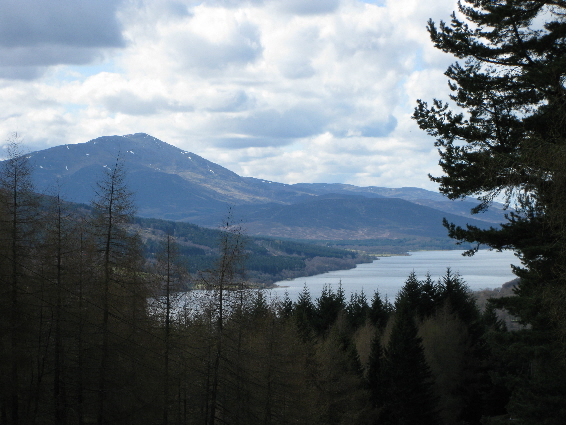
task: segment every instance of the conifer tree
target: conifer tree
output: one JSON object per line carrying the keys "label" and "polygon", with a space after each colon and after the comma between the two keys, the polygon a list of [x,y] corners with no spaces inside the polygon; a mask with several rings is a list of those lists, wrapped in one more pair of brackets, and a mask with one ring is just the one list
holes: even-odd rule
{"label": "conifer tree", "polygon": [[420,306],[422,295],[422,288],[421,283],[418,279],[414,271],[410,273],[403,286],[396,296],[395,305],[396,312],[402,309],[408,311],[417,312]]}
{"label": "conifer tree", "polygon": [[525,0],[507,1],[463,0],[459,5],[459,15],[453,14],[450,23],[429,21],[428,30],[436,47],[462,61],[452,64],[445,73],[452,91],[451,99],[460,110],[455,113],[444,101],[434,100],[431,106],[420,99],[414,115],[420,127],[435,138],[444,175],[430,178],[440,184],[440,191],[452,199],[478,195],[481,202],[472,212],[480,212],[488,208],[492,200],[501,194],[515,211],[510,212],[507,222],[498,228],[482,229],[471,226],[462,228],[446,222],[450,236],[458,240],[482,244],[497,249],[514,249],[525,266],[515,270],[521,279],[517,291],[518,297],[497,300],[493,305],[506,309],[532,328],[516,335],[515,353],[522,366],[509,370],[508,384],[514,390],[509,407],[513,418],[529,423],[558,423],[560,416],[554,403],[557,397],[566,400],[566,386],[560,378],[566,371],[562,359],[565,345],[556,337],[566,330],[565,305],[552,302],[566,285],[566,82],[566,3],[561,0]]}
{"label": "conifer tree", "polygon": [[370,323],[376,327],[381,331],[385,328],[391,312],[392,308],[391,304],[387,300],[384,302],[381,298],[379,293],[377,289],[373,295],[368,317],[370,322]]}
{"label": "conifer tree", "polygon": [[344,293],[341,284],[337,292],[334,292],[330,286],[325,285],[319,298],[316,299],[315,318],[315,323],[314,321],[315,328],[319,335],[321,335],[329,329],[336,320],[340,312],[344,310],[345,305]]}
{"label": "conifer tree", "polygon": [[278,310],[279,314],[282,318],[287,319],[292,315],[294,307],[292,300],[290,299],[288,291],[285,291],[283,300],[279,303]]}
{"label": "conifer tree", "polygon": [[295,304],[293,313],[299,334],[304,341],[309,340],[312,336],[311,334],[314,326],[315,314],[315,308],[308,288],[305,283],[302,291],[301,291]]}
{"label": "conifer tree", "polygon": [[227,343],[225,327],[226,322],[230,315],[230,308],[242,310],[242,298],[237,295],[244,296],[243,292],[245,288],[244,275],[246,254],[245,247],[246,241],[242,226],[234,224],[232,215],[230,211],[221,229],[219,245],[219,256],[214,268],[200,274],[200,279],[206,289],[210,290],[213,295],[210,307],[211,328],[213,332],[213,339],[210,354],[210,374],[207,391],[207,415],[206,424],[213,425],[226,414],[220,398],[221,392],[227,387],[222,387],[223,370],[227,364]]}
{"label": "conifer tree", "polygon": [[53,400],[54,422],[62,424],[66,423],[71,404],[68,391],[75,382],[71,369],[76,339],[82,337],[74,333],[71,324],[76,322],[76,277],[72,267],[77,258],[76,237],[79,220],[77,215],[73,214],[58,194],[45,203],[46,211],[42,220],[44,224],[40,249],[41,273],[42,286],[46,288],[45,301],[51,313],[51,325],[48,331],[48,339],[46,352],[51,355],[53,375]]}
{"label": "conifer tree", "polygon": [[408,277],[403,286],[397,295],[395,302],[395,311],[410,311],[421,320],[434,313],[437,307],[438,299],[437,288],[433,285],[429,275],[424,281],[419,281],[414,270]]}
{"label": "conifer tree", "polygon": [[440,422],[437,409],[437,399],[434,393],[432,375],[426,360],[421,338],[419,336],[413,313],[404,306],[396,310],[395,321],[386,349],[382,369],[382,384],[385,388],[386,393],[383,408],[382,419],[388,424],[436,425]]}
{"label": "conifer tree", "polygon": [[[120,365],[112,362],[112,355],[117,354],[117,345],[120,339],[111,340],[119,331],[119,325],[126,323],[123,319],[118,321],[123,310],[119,305],[124,302],[123,296],[126,274],[126,263],[136,238],[126,230],[126,225],[132,221],[134,212],[133,194],[129,190],[125,182],[126,172],[123,160],[119,156],[111,167],[105,167],[103,178],[98,183],[95,198],[92,203],[94,213],[91,228],[98,253],[97,274],[100,280],[99,297],[97,301],[100,306],[102,316],[100,320],[101,337],[100,346],[100,361],[98,369],[98,382],[97,421],[99,425],[108,423],[113,415],[118,415],[117,411],[125,407],[116,399],[109,399],[109,388],[111,377],[114,378],[113,385],[118,388],[117,376],[112,376],[111,370]],[[112,394],[120,393],[116,387]]]}
{"label": "conifer tree", "polygon": [[380,331],[376,331],[371,342],[370,354],[367,369],[367,381],[370,394],[370,400],[373,408],[378,409],[382,407],[385,401],[385,396],[387,391],[386,384],[383,374],[384,352],[381,341],[382,336]]}
{"label": "conifer tree", "polygon": [[[566,237],[564,230],[566,221],[564,188],[565,184],[566,107],[565,62],[566,52],[564,16],[566,5],[563,1],[527,0],[495,3],[481,0],[465,0],[458,9],[464,20],[453,14],[451,24],[429,22],[428,29],[436,47],[465,61],[450,66],[446,72],[454,94],[450,97],[463,112],[452,112],[447,103],[435,99],[432,106],[420,100],[414,114],[419,126],[435,137],[445,175],[431,178],[440,184],[440,191],[453,199],[478,194],[482,202],[473,212],[479,212],[489,207],[491,201],[500,194],[505,195],[507,202],[517,209],[502,227],[485,230],[470,226],[466,229],[448,224],[449,234],[459,240],[484,244],[497,249],[511,248],[517,251],[526,267],[519,273],[522,278],[520,289],[524,297],[536,297],[536,288],[555,284],[564,277]],[[523,311],[526,321],[532,321],[527,312]]]}
{"label": "conifer tree", "polygon": [[440,299],[439,290],[438,285],[436,285],[428,273],[425,278],[421,283],[421,290],[422,292],[420,305],[421,315],[423,317],[427,317],[434,314],[435,310],[439,307]]}
{"label": "conifer tree", "polygon": [[167,234],[159,252],[157,253],[155,273],[159,280],[158,284],[157,305],[163,328],[163,372],[162,376],[163,380],[163,425],[169,424],[170,411],[172,410],[172,391],[173,375],[171,366],[173,357],[174,341],[173,343],[174,320],[174,309],[179,306],[178,301],[182,295],[179,291],[181,290],[183,282],[187,277],[187,271],[179,264],[177,243],[171,234]]}
{"label": "conifer tree", "polygon": [[315,359],[317,367],[314,383],[318,396],[317,405],[321,424],[361,423],[361,417],[365,416],[364,410],[368,403],[368,395],[357,350],[352,338],[351,328],[343,311],[331,326],[327,333],[321,337],[316,347],[316,355]]}
{"label": "conifer tree", "polygon": [[[35,381],[36,373],[24,379],[23,364],[34,364],[29,357],[33,349],[30,345],[35,323],[28,295],[36,292],[32,284],[32,254],[34,249],[38,211],[38,200],[33,188],[31,177],[31,169],[27,156],[22,153],[19,137],[15,134],[8,144],[8,158],[0,172],[0,251],[0,278],[2,282],[2,318],[4,360],[2,364],[2,399],[0,408],[13,424],[17,425],[22,421],[31,420],[29,409],[24,412],[22,408],[31,405],[31,400],[22,400],[25,382]],[[26,394],[31,394],[31,389],[27,388]]]}
{"label": "conifer tree", "polygon": [[356,293],[351,294],[350,301],[347,305],[346,309],[348,320],[352,328],[355,330],[364,325],[368,316],[369,312],[369,307],[367,303],[367,299],[363,290],[363,288],[360,294]]}

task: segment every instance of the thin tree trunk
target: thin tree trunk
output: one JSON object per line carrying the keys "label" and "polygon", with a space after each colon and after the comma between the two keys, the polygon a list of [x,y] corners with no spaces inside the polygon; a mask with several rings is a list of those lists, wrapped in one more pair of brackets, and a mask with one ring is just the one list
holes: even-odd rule
{"label": "thin tree trunk", "polygon": [[17,179],[14,183],[15,186],[12,195],[12,207],[11,240],[11,308],[11,396],[11,413],[13,425],[18,425],[20,421],[19,414],[19,393],[18,346],[18,340],[19,334],[18,330],[19,314],[18,285],[17,260],[18,249],[17,244],[18,235],[17,222],[17,209],[18,201],[16,188],[17,186]]}
{"label": "thin tree trunk", "polygon": [[166,306],[165,329],[165,345],[164,368],[164,395],[163,418],[163,424],[168,425],[168,417],[170,397],[169,392],[170,379],[169,374],[170,339],[171,308],[171,260],[172,262],[171,253],[171,236],[167,234],[166,249]]}
{"label": "thin tree trunk", "polygon": [[98,425],[102,425],[107,423],[106,415],[107,383],[107,379],[109,355],[109,314],[110,302],[109,304],[111,271],[110,258],[112,238],[113,220],[114,182],[110,183],[109,204],[107,207],[108,214],[104,253],[104,262],[103,266],[104,270],[103,283],[103,305],[102,336],[101,359],[99,371],[98,406],[98,416],[97,421]]}
{"label": "thin tree trunk", "polygon": [[55,338],[54,375],[54,393],[55,423],[62,425],[66,423],[67,404],[63,379],[63,349],[61,323],[62,319],[62,287],[63,283],[62,274],[62,246],[63,242],[62,231],[62,219],[61,200],[57,196],[56,224],[57,222],[56,233],[56,291],[57,295],[55,317]]}

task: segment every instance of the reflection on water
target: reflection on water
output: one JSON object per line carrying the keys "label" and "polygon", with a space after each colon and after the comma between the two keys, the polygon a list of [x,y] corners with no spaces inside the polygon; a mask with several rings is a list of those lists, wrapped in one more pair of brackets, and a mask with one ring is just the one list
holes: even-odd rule
{"label": "reflection on water", "polygon": [[511,251],[498,252],[494,251],[481,250],[472,257],[465,257],[461,255],[463,251],[424,251],[414,252],[407,256],[383,257],[371,263],[359,265],[353,269],[330,272],[319,275],[278,282],[279,287],[271,290],[271,296],[283,298],[286,290],[294,301],[306,283],[313,299],[317,298],[325,285],[329,285],[335,290],[341,284],[348,301],[351,293],[364,291],[369,301],[377,289],[382,298],[386,297],[392,301],[412,270],[417,274],[417,278],[423,279],[428,272],[435,281],[445,274],[448,267],[454,272],[458,272],[473,291],[486,288],[495,288],[515,278],[511,270],[511,264],[520,265],[519,261]]}

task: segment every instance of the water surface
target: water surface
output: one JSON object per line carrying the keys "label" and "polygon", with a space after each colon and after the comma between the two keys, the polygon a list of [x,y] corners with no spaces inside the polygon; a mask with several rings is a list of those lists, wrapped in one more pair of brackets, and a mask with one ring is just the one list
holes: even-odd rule
{"label": "water surface", "polygon": [[424,279],[428,272],[435,281],[445,274],[448,267],[454,272],[459,273],[471,290],[476,290],[488,288],[496,288],[515,278],[511,269],[511,264],[520,265],[519,261],[511,251],[498,252],[494,251],[481,250],[472,257],[461,256],[463,251],[425,251],[413,252],[406,256],[381,257],[372,263],[360,264],[355,269],[335,271],[308,277],[303,277],[275,283],[280,287],[271,290],[273,296],[283,297],[286,290],[291,299],[295,301],[306,283],[313,299],[317,298],[325,285],[330,285],[335,291],[341,283],[348,301],[352,292],[359,293],[363,290],[369,301],[377,289],[382,297],[393,301],[397,293],[403,285],[409,274],[414,271],[419,279]]}

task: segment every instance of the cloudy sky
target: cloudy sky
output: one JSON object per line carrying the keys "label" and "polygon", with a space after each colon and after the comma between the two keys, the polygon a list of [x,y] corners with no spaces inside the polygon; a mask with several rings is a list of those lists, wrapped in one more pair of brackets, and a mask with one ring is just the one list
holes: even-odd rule
{"label": "cloudy sky", "polygon": [[243,175],[287,183],[306,182],[335,182],[393,187],[414,186],[435,190],[426,173],[439,174],[438,156],[431,140],[410,118],[417,99],[448,98],[447,78],[442,73],[454,59],[434,49],[426,31],[427,19],[448,20],[456,5],[454,0],[204,0],[106,0],[88,1],[66,0],[1,0],[0,5],[0,136],[4,141],[17,131],[30,151],[62,144],[85,142],[99,136],[145,132],[171,144],[193,152]]}

